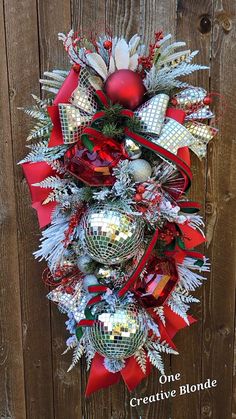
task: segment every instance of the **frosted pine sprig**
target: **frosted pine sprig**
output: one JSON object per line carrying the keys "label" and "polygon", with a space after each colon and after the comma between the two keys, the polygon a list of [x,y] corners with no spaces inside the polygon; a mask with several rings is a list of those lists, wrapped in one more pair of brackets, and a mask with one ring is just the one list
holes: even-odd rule
{"label": "frosted pine sprig", "polygon": [[147,358],[146,353],[143,347],[137,351],[135,352],[134,357],[136,360],[141,369],[144,374],[146,373],[146,368]]}
{"label": "frosted pine sprig", "polygon": [[164,373],[164,366],[162,358],[159,352],[154,350],[149,349],[147,355],[149,359],[153,366],[154,366],[160,371],[163,376]]}
{"label": "frosted pine sprig", "polygon": [[82,343],[80,341],[78,345],[76,348],[75,348],[72,359],[72,363],[71,364],[67,371],[68,372],[70,372],[75,366],[78,363],[84,352],[84,347]]}
{"label": "frosted pine sprig", "polygon": [[38,162],[43,161],[47,162],[49,161],[53,161],[62,157],[65,153],[68,148],[68,146],[66,145],[62,145],[49,148],[48,145],[48,139],[47,141],[46,139],[41,141],[36,144],[27,145],[27,147],[31,150],[29,154],[22,160],[17,164],[22,164],[28,162]]}
{"label": "frosted pine sprig", "polygon": [[165,67],[158,70],[154,65],[151,69],[147,74],[144,80],[144,84],[148,92],[152,94],[156,94],[160,92],[163,93],[165,92],[168,93],[175,88],[187,87],[189,84],[181,81],[177,78],[189,75],[194,72],[205,69],[209,69],[209,67],[196,64],[190,64],[187,62],[183,62],[173,68],[171,67]]}
{"label": "frosted pine sprig", "polygon": [[178,294],[175,294],[174,291],[168,299],[167,304],[173,312],[180,316],[185,321],[188,326],[189,324],[189,322],[187,313],[189,309],[190,306],[182,301]]}
{"label": "frosted pine sprig", "polygon": [[164,307],[162,306],[158,307],[156,307],[155,306],[154,311],[159,317],[164,326],[165,326],[166,322],[165,323]]}
{"label": "frosted pine sprig", "polygon": [[160,339],[156,340],[158,341],[149,340],[146,344],[146,345],[150,351],[150,349],[154,351],[170,354],[177,355],[178,355],[178,352],[172,348],[170,346],[166,341],[160,341]]}
{"label": "frosted pine sprig", "polygon": [[210,266],[207,258],[204,258],[202,267],[197,265],[195,259],[191,258],[185,258],[183,262],[181,264],[177,264],[178,273],[180,282],[179,282],[181,286],[185,289],[190,291],[194,291],[197,288],[202,285],[202,282],[207,279],[203,276],[199,274],[202,272],[207,272],[210,270]]}
{"label": "frosted pine sprig", "polygon": [[49,72],[49,71],[44,72],[44,76],[45,78],[39,80],[42,86],[42,90],[55,94],[57,94],[69,73],[70,72],[66,71],[56,69],[54,70]]}

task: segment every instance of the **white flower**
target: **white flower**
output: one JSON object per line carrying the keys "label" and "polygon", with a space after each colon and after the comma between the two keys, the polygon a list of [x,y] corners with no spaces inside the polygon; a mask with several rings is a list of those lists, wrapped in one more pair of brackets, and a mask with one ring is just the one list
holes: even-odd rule
{"label": "white flower", "polygon": [[117,70],[125,69],[129,69],[136,72],[138,65],[138,60],[139,56],[137,52],[138,47],[140,42],[140,38],[136,33],[130,40],[128,44],[124,38],[119,38],[113,47],[108,66],[102,57],[97,53],[87,53],[86,58],[89,64],[99,75],[105,82],[108,76]]}

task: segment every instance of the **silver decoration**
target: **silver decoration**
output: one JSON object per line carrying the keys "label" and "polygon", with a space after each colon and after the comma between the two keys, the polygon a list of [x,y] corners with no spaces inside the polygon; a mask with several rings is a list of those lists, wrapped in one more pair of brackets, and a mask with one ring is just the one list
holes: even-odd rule
{"label": "silver decoration", "polygon": [[74,106],[70,104],[58,104],[59,111],[63,140],[65,144],[70,144],[74,143],[78,141],[83,130],[85,126],[90,124],[91,117],[81,111]]}
{"label": "silver decoration", "polygon": [[97,322],[93,326],[88,329],[88,338],[91,344],[97,352],[109,359],[119,360],[130,357],[140,348],[143,346],[147,338],[148,331],[145,311],[136,304],[132,303],[123,305],[118,302],[113,312],[107,304],[101,304],[96,311]]}
{"label": "silver decoration", "polygon": [[129,165],[131,170],[131,173],[136,183],[137,182],[143,182],[147,181],[150,177],[152,173],[152,168],[148,161],[147,161],[143,159],[139,159],[131,161]]}
{"label": "silver decoration", "polygon": [[142,154],[141,147],[131,139],[127,137],[127,138],[124,139],[124,148],[127,154],[129,159],[134,160],[134,159],[138,159],[141,155]]}
{"label": "silver decoration", "polygon": [[158,135],[160,134],[164,120],[169,100],[169,96],[165,94],[158,94],[146,102],[140,107],[135,111],[135,115],[141,120],[141,131],[147,133]]}
{"label": "silver decoration", "polygon": [[144,227],[141,219],[132,215],[127,215],[123,209],[108,203],[106,204],[100,204],[90,207],[87,212],[83,217],[80,224],[81,230],[80,238],[82,241],[86,251],[95,261],[109,265],[120,263],[134,256],[143,240],[144,231]]}
{"label": "silver decoration", "polygon": [[197,105],[202,103],[204,99],[207,95],[207,91],[204,89],[200,87],[194,87],[194,86],[185,89],[181,91],[173,96],[177,101],[177,106],[175,107],[188,111],[188,109],[190,114],[191,112],[191,106]]}
{"label": "silver decoration", "polygon": [[77,263],[77,265],[79,269],[82,273],[91,274],[89,273],[94,273],[96,266],[96,264],[94,260],[88,255],[82,255],[78,258]]}
{"label": "silver decoration", "polygon": [[95,100],[93,95],[93,91],[91,89],[82,87],[79,85],[74,91],[72,94],[71,100],[70,100],[73,105],[78,108],[82,111],[91,115],[93,115],[97,110],[97,104]]}
{"label": "silver decoration", "polygon": [[166,67],[174,68],[180,64],[181,63],[187,60],[191,52],[190,50],[185,50],[187,51],[182,51],[174,53],[169,56],[168,56],[160,61],[160,66],[161,68]]}
{"label": "silver decoration", "polygon": [[215,114],[210,110],[209,106],[205,106],[203,107],[202,107],[198,110],[197,111],[190,114],[186,116],[185,120],[187,121],[190,120],[196,120],[211,119],[215,117]]}
{"label": "silver decoration", "polygon": [[[103,265],[99,267],[98,267],[95,273],[96,276],[101,284],[108,285],[113,288],[119,288],[124,285],[127,279],[126,276],[120,267],[109,266],[107,265]],[[128,271],[127,274],[128,276]]]}
{"label": "silver decoration", "polygon": [[202,123],[198,122],[188,122],[185,124],[185,128],[194,136],[195,140],[193,144],[191,144],[190,149],[200,158],[202,158],[206,156],[208,142],[212,140],[214,136],[218,133],[218,129]]}
{"label": "silver decoration", "polygon": [[125,360],[120,360],[105,358],[104,361],[104,365],[107,370],[112,373],[115,373],[121,371],[125,366]]}
{"label": "silver decoration", "polygon": [[63,286],[60,286],[53,290],[47,295],[48,299],[58,304],[59,309],[63,312],[67,313],[72,312],[76,321],[79,321],[84,318],[84,310],[86,306],[87,301],[84,296],[84,292],[82,289],[82,283],[78,282],[75,287],[74,292],[71,294],[66,292]]}
{"label": "silver decoration", "polygon": [[189,146],[194,143],[195,139],[187,129],[182,125],[175,120],[171,118],[166,118],[162,130],[161,135],[158,137],[152,136],[148,138],[153,142],[168,150],[174,154],[177,154],[178,148],[186,146]]}
{"label": "silver decoration", "polygon": [[96,271],[95,272],[97,278],[102,282],[106,283],[110,283],[113,279],[118,273],[118,270],[110,266],[103,265],[103,266],[98,267]]}
{"label": "silver decoration", "polygon": [[89,286],[98,285],[98,281],[96,276],[92,274],[90,274],[86,275],[83,279],[83,287],[87,292]]}

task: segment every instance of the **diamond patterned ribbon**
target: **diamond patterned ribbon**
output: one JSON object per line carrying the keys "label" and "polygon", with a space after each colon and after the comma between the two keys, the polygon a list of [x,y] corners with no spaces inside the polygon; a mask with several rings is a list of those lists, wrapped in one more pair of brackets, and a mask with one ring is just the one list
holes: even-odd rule
{"label": "diamond patterned ribbon", "polygon": [[194,138],[194,142],[190,145],[190,148],[200,159],[206,156],[208,142],[212,140],[214,136],[218,133],[218,129],[215,128],[205,124],[196,121],[194,122],[189,122],[185,123],[185,127]]}
{"label": "diamond patterned ribbon", "polygon": [[165,94],[158,94],[145,103],[133,113],[140,119],[141,123],[141,132],[145,133],[149,133],[159,135],[162,129],[163,124],[169,100],[169,96]]}

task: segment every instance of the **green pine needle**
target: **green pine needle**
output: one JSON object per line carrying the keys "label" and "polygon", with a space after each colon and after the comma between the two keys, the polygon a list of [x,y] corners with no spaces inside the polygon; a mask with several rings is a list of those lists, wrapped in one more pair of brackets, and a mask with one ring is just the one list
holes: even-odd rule
{"label": "green pine needle", "polygon": [[122,137],[123,133],[123,128],[118,126],[115,123],[111,122],[113,123],[108,123],[103,126],[102,131],[103,135],[106,137],[112,138],[116,138],[118,139]]}
{"label": "green pine needle", "polygon": [[105,119],[110,122],[117,122],[120,118],[120,113],[122,110],[123,109],[121,105],[117,104],[114,104],[107,108],[104,108],[105,115]]}
{"label": "green pine needle", "polygon": [[137,132],[137,133],[141,131],[141,124],[140,119],[135,116],[131,118],[128,118],[126,124],[126,125],[131,131],[136,132]]}

